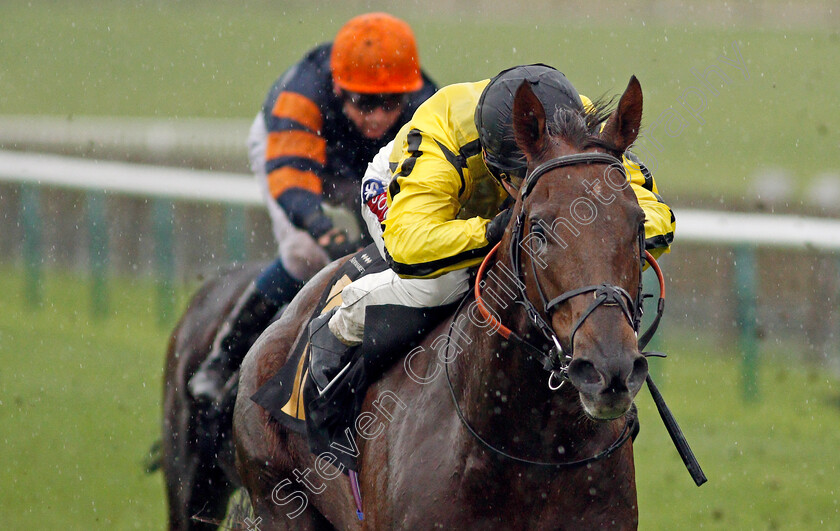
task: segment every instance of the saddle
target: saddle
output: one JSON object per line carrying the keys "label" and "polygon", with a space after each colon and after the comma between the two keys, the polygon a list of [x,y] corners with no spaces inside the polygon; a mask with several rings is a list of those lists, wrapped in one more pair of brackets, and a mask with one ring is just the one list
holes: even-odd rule
{"label": "saddle", "polygon": [[[334,451],[348,448],[355,449],[355,424],[364,402],[367,389],[383,375],[394,363],[405,355],[422,340],[424,336],[452,310],[451,306],[431,308],[413,308],[401,306],[385,305],[367,307],[363,343],[353,352],[349,367],[320,395],[315,385],[308,376],[309,364],[309,337],[305,332],[297,341],[285,365],[250,398],[266,410],[272,418],[290,430],[307,437],[311,452],[317,456],[330,451],[346,469],[357,471],[358,451]],[[328,312],[341,304],[341,290],[351,282],[365,275],[384,271],[388,266],[373,244],[357,253],[339,269],[328,284],[309,320]]]}

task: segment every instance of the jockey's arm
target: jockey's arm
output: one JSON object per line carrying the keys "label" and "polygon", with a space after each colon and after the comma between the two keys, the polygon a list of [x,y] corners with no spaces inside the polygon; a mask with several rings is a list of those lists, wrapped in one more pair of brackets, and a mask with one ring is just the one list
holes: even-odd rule
{"label": "jockey's arm", "polygon": [[326,164],[326,141],[320,134],[323,123],[323,115],[318,105],[306,96],[293,91],[284,91],[278,97],[270,113],[265,116],[268,133],[265,156],[269,190],[294,226],[305,230],[316,239],[332,229],[332,221],[323,213],[322,202],[323,183],[319,175]]}
{"label": "jockey's arm", "polygon": [[[456,219],[461,208],[459,197],[464,183],[458,171],[446,158],[435,139],[415,129],[410,132],[403,144],[401,160],[388,190],[389,207],[383,236],[389,264],[402,278],[434,278],[451,271],[477,265],[490,249],[485,234],[485,228],[489,220],[479,217]],[[447,146],[451,151],[458,152],[457,146]]]}
{"label": "jockey's arm", "polygon": [[670,252],[670,245],[674,238],[675,224],[675,218],[673,212],[658,194],[658,189],[651,173],[634,155],[628,152],[623,156],[623,164],[630,180],[630,185],[635,194],[640,205],[645,213],[645,248],[656,258],[667,252]]}

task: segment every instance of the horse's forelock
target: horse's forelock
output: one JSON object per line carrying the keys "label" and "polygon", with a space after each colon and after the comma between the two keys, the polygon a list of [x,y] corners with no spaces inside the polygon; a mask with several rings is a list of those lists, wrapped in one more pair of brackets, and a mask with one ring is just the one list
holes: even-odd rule
{"label": "horse's forelock", "polygon": [[552,137],[560,138],[573,147],[582,151],[594,147],[599,147],[609,151],[615,151],[615,147],[604,141],[598,134],[603,123],[609,118],[615,106],[614,98],[608,99],[601,98],[593,101],[589,112],[561,107],[556,109],[548,124],[549,132]]}

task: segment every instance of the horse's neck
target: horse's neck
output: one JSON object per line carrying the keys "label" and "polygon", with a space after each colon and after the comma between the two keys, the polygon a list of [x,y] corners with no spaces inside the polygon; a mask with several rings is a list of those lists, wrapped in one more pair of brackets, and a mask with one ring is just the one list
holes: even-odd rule
{"label": "horse's neck", "polygon": [[[577,393],[570,384],[565,384],[560,391],[551,391],[548,386],[549,373],[542,368],[541,361],[534,358],[515,341],[506,340],[498,333],[487,333],[492,328],[476,321],[478,313],[467,308],[463,313],[474,318],[456,318],[460,331],[453,339],[463,348],[455,362],[452,379],[458,398],[467,419],[475,430],[486,439],[507,452],[538,460],[558,461],[558,446],[568,450],[564,460],[584,451],[589,433],[595,425],[585,419],[578,402]],[[522,306],[511,300],[505,301],[506,309],[500,305],[505,290],[499,289],[490,297],[483,297],[484,303],[492,308],[503,323],[520,335],[529,334],[535,344],[540,344],[542,338],[536,329],[528,329]],[[488,279],[510,279],[503,266],[491,268]],[[488,280],[484,286],[492,286]]]}

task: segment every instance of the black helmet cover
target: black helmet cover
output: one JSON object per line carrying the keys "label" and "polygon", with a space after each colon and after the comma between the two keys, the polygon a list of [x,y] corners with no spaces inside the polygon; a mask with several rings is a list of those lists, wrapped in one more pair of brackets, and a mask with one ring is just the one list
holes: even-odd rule
{"label": "black helmet cover", "polygon": [[501,72],[492,79],[482,92],[475,113],[475,121],[486,164],[497,179],[508,179],[515,178],[518,182],[525,177],[526,161],[514,140],[512,124],[512,111],[514,96],[522,81],[528,81],[537,97],[543,105],[548,116],[552,115],[559,106],[583,111],[583,105],[578,92],[562,72],[543,64],[534,64],[514,67]]}

